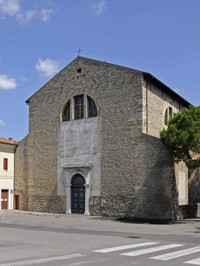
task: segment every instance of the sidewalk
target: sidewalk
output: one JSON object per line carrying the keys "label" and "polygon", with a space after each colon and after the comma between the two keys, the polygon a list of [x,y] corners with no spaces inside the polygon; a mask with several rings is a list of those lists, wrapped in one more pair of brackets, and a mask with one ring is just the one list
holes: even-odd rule
{"label": "sidewalk", "polygon": [[114,234],[117,232],[121,234],[139,235],[143,234],[150,235],[176,235],[183,236],[183,235],[199,237],[200,229],[200,219],[190,219],[179,221],[174,223],[162,224],[157,224],[121,221],[120,221],[115,218],[109,217],[89,216],[77,214],[67,214],[47,213],[13,210],[15,211],[0,211],[0,226],[9,226],[12,228],[20,227],[29,230],[36,228],[42,229],[46,230],[47,228],[55,230],[81,231],[87,234],[93,231],[100,232],[106,235],[106,232]]}
{"label": "sidewalk", "polygon": [[[166,223],[159,222],[158,223],[151,221],[153,222],[149,222],[146,220],[142,220],[136,219],[138,220],[130,219],[120,219],[116,217],[111,217],[93,216],[81,214],[74,214],[56,213],[36,212],[31,211],[13,210],[0,210],[0,222],[1,220],[1,214],[5,214],[4,213],[8,215],[11,214],[18,214],[30,216],[50,217],[59,218],[71,219],[84,220],[99,220],[104,221],[108,220],[112,221],[128,223],[132,224],[136,223],[137,224],[144,224],[142,223],[151,224],[164,224]],[[174,224],[179,223],[177,224],[188,223],[200,223],[200,218],[188,218],[186,219],[179,220],[175,221],[172,221],[166,224]]]}

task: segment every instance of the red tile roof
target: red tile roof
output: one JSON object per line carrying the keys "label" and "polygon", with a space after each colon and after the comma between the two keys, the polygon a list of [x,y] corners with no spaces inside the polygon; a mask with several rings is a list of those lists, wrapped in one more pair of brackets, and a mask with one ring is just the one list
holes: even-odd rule
{"label": "red tile roof", "polygon": [[0,137],[0,143],[10,144],[14,145],[18,145],[18,141],[15,140],[11,138],[8,138]]}

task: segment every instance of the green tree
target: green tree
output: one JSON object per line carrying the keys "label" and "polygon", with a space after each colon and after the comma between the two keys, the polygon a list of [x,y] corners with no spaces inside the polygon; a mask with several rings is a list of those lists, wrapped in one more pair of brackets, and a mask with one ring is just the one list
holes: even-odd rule
{"label": "green tree", "polygon": [[184,108],[179,112],[169,119],[168,127],[166,130],[164,129],[160,132],[160,136],[162,141],[166,146],[173,156],[176,161],[184,161],[188,167],[193,168],[200,167],[200,106],[195,107],[191,106],[188,108]]}

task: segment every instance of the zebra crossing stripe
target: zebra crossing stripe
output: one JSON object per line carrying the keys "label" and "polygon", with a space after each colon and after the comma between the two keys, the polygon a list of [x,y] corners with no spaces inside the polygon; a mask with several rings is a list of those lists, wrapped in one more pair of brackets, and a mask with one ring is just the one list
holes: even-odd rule
{"label": "zebra crossing stripe", "polygon": [[124,250],[127,249],[141,247],[148,246],[156,244],[159,244],[156,242],[145,242],[143,243],[131,244],[122,246],[118,246],[110,248],[95,250],[93,252],[103,253],[107,253],[111,252]]}
{"label": "zebra crossing stripe", "polygon": [[143,249],[135,251],[133,251],[121,254],[120,255],[126,256],[130,256],[132,257],[141,255],[155,252],[165,250],[174,248],[179,247],[184,245],[181,244],[171,244],[167,245],[160,246],[144,249]]}
{"label": "zebra crossing stripe", "polygon": [[194,259],[189,261],[184,262],[184,263],[196,265],[200,265],[200,258],[196,258],[198,259]]}
{"label": "zebra crossing stripe", "polygon": [[[186,249],[185,249],[178,251],[174,252],[161,255],[153,257],[150,258],[152,259],[161,260],[165,261],[180,257],[188,255],[199,252],[200,250],[200,246],[195,247]],[[200,264],[196,264],[199,265],[200,265]]]}

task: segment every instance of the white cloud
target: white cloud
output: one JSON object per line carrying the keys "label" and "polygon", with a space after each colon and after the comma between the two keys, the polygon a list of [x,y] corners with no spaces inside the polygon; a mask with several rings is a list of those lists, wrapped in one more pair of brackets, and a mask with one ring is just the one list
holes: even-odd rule
{"label": "white cloud", "polygon": [[0,13],[7,15],[12,16],[19,12],[20,10],[20,1],[18,0],[0,0]]}
{"label": "white cloud", "polygon": [[25,24],[29,22],[34,18],[38,18],[42,20],[44,22],[48,22],[50,19],[53,14],[54,16],[54,10],[52,9],[42,9],[39,11],[31,9],[23,12],[21,12],[16,15],[18,22],[22,23],[20,24]]}
{"label": "white cloud", "polygon": [[27,81],[29,79],[25,76],[21,76],[20,79],[22,81]]}
{"label": "white cloud", "polygon": [[45,22],[49,21],[52,15],[54,15],[54,10],[52,9],[42,9],[39,13],[39,15],[40,19],[44,21]]}
{"label": "white cloud", "polygon": [[41,74],[45,76],[50,76],[54,74],[59,71],[59,66],[58,62],[47,58],[48,59],[43,59],[39,58],[37,64],[35,65],[35,69]]}
{"label": "white cloud", "polygon": [[14,78],[6,76],[7,75],[1,75],[0,73],[0,89],[5,90],[15,89],[17,86],[16,80]]}
{"label": "white cloud", "polygon": [[16,16],[19,23],[20,22],[22,24],[24,24],[32,20],[34,16],[35,17],[37,13],[35,10],[26,10],[28,11],[18,13]]}
{"label": "white cloud", "polygon": [[33,9],[27,10],[21,10],[20,4],[20,0],[0,0],[0,19],[5,19],[7,15],[8,16],[15,16],[18,22],[22,24],[25,24],[29,22],[34,18],[37,18],[43,21],[44,22],[48,22],[50,19],[54,14],[54,10],[52,9],[47,9],[43,8],[40,10]]}
{"label": "white cloud", "polygon": [[106,4],[105,0],[98,0],[100,1],[96,4],[93,4],[92,7],[95,14],[100,15],[102,14],[100,13],[102,13],[104,9]]}
{"label": "white cloud", "polygon": [[0,126],[4,126],[5,124],[5,122],[4,121],[0,119]]}

